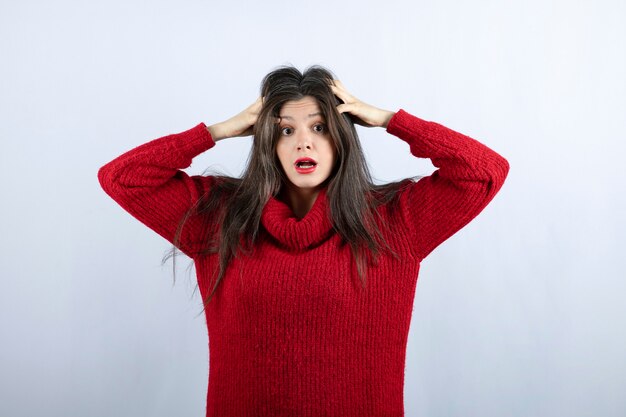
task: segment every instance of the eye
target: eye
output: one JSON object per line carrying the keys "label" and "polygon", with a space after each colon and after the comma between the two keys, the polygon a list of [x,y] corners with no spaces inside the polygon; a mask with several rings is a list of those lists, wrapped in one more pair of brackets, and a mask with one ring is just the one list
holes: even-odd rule
{"label": "eye", "polygon": [[313,128],[315,132],[322,133],[326,131],[326,126],[323,124],[316,124]]}
{"label": "eye", "polygon": [[292,128],[289,127],[285,127],[281,129],[281,134],[284,135],[289,135],[293,132]]}

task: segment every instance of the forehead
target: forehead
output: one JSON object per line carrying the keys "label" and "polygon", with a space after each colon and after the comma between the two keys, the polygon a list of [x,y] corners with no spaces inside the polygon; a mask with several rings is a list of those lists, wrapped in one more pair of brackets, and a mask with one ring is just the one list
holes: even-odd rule
{"label": "forehead", "polygon": [[299,100],[294,100],[288,101],[284,103],[280,110],[280,117],[287,118],[291,117],[296,118],[300,118],[315,115],[318,113],[322,116],[320,108],[318,103],[315,97],[307,96]]}

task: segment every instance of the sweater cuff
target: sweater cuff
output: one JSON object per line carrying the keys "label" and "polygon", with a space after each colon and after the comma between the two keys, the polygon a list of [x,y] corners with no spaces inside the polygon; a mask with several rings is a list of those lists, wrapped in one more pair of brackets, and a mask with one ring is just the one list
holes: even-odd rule
{"label": "sweater cuff", "polygon": [[401,139],[410,144],[411,144],[411,140],[417,130],[417,132],[428,127],[429,122],[411,114],[400,108],[390,120],[387,126],[387,132]]}
{"label": "sweater cuff", "polygon": [[205,123],[202,122],[190,129],[175,135],[178,140],[176,147],[183,155],[198,155],[211,148],[216,144],[206,126]]}

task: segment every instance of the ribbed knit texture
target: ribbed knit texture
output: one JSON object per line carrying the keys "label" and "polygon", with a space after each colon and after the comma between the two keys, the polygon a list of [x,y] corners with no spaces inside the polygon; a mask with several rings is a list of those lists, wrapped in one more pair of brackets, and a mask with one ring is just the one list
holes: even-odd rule
{"label": "ribbed knit texture", "polygon": [[[206,416],[343,416],[404,416],[403,396],[406,346],[420,262],[440,244],[477,216],[501,188],[510,168],[508,162],[497,153],[475,140],[436,123],[422,120],[400,109],[391,120],[386,131],[408,142],[413,156],[431,159],[438,170],[414,183],[400,194],[400,216],[392,216],[385,205],[379,208],[383,220],[379,224],[386,239],[400,257],[382,256],[377,265],[368,267],[367,288],[361,286],[349,245],[342,245],[329,219],[327,193],[323,190],[306,216],[299,221],[285,203],[272,197],[264,208],[261,220],[263,231],[252,255],[233,260],[206,311],[209,340],[209,375]],[[190,130],[153,140],[122,155],[100,169],[98,176],[103,189],[129,213],[171,242],[182,215],[213,183],[213,177],[189,176],[182,169],[189,167],[194,157],[216,145],[203,122]],[[199,287],[204,298],[213,287],[219,257],[199,255],[212,227],[211,219],[193,218],[184,231],[180,249],[194,259]],[[388,223],[400,222],[394,233]]]}

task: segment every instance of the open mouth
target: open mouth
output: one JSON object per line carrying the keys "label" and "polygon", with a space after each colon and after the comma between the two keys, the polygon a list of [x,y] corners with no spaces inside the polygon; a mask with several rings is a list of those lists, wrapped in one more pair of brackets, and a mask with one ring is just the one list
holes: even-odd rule
{"label": "open mouth", "polygon": [[317,165],[316,161],[310,158],[300,158],[295,162],[294,166],[296,171],[300,173],[309,173],[314,171]]}
{"label": "open mouth", "polygon": [[295,164],[296,169],[304,169],[304,170],[313,168],[317,165],[316,161],[311,158],[301,158],[296,161]]}
{"label": "open mouth", "polygon": [[318,164],[310,162],[306,161],[307,162],[300,162],[296,163],[296,167],[299,168],[305,169],[314,167]]}

